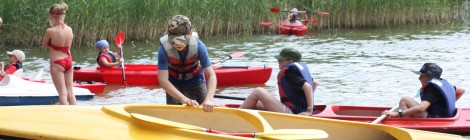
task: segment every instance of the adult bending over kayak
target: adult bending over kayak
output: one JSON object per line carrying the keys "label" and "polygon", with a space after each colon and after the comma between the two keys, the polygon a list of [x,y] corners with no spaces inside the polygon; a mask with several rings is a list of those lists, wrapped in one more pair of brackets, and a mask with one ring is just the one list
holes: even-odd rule
{"label": "adult bending over kayak", "polygon": [[384,111],[383,114],[386,114],[392,117],[433,118],[438,118],[453,117],[456,113],[455,102],[462,96],[465,91],[464,89],[454,86],[449,83],[444,79],[440,78],[442,70],[437,64],[433,63],[425,63],[419,71],[412,71],[419,75],[419,79],[422,85],[421,90],[420,88],[421,103],[417,102],[410,97],[406,96],[402,97],[399,104],[399,108],[396,112]]}
{"label": "adult bending over kayak", "polygon": [[97,62],[100,67],[107,68],[117,67],[122,63],[123,59],[119,59],[118,63],[116,59],[116,58],[120,58],[121,54],[121,50],[122,46],[120,45],[116,46],[118,47],[118,53],[114,53],[109,50],[109,43],[105,40],[101,40],[97,42],[95,46],[99,51],[99,53],[97,57]]}
{"label": "adult bending over kayak", "polygon": [[22,67],[22,63],[25,59],[25,54],[20,50],[15,50],[11,52],[7,52],[7,53],[9,57],[9,65],[5,66],[4,62],[0,62],[0,81],[2,81],[4,77],[8,74],[12,74],[19,69],[23,68]]}
{"label": "adult bending over kayak", "polygon": [[278,81],[278,85],[280,98],[280,101],[270,94],[266,89],[262,88],[256,88],[246,99],[240,107],[246,109],[254,109],[293,114],[310,115],[314,112],[314,92],[318,84],[315,80],[311,77],[309,69],[305,63],[299,63],[301,59],[301,55],[300,52],[292,48],[283,48],[279,55],[274,56],[278,60],[279,68],[281,69],[277,77]]}
{"label": "adult bending over kayak", "polygon": [[[204,110],[209,112],[213,111],[214,104],[212,102],[216,87],[216,76],[214,70],[211,65],[210,59],[206,48],[203,42],[198,39],[197,33],[193,32],[190,20],[186,16],[180,15],[176,15],[171,19],[167,30],[168,34],[160,38],[161,45],[158,51],[158,80],[160,85],[166,92],[166,100],[167,104],[186,104],[192,106],[198,106],[201,104],[204,108]],[[206,84],[206,80],[203,76],[207,76],[207,87]]]}

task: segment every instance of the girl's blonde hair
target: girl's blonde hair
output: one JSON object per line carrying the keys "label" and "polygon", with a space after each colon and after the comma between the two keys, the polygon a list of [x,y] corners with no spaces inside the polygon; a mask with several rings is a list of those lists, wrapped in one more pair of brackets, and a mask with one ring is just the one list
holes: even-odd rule
{"label": "girl's blonde hair", "polygon": [[62,23],[64,22],[66,10],[68,9],[68,7],[66,3],[62,3],[58,4],[54,4],[50,7],[49,12],[49,13],[51,16],[53,21],[56,22]]}
{"label": "girl's blonde hair", "polygon": [[67,9],[68,9],[68,7],[66,3],[62,3],[58,4],[54,4],[50,7],[49,12],[49,14],[52,14],[61,15],[65,14]]}

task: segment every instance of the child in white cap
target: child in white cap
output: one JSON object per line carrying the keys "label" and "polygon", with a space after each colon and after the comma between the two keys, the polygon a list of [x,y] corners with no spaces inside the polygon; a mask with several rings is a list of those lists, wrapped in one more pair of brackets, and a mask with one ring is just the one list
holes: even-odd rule
{"label": "child in white cap", "polygon": [[7,75],[8,74],[12,74],[17,70],[22,68],[22,63],[25,59],[25,54],[20,50],[13,50],[15,51],[7,52],[7,53],[9,56],[9,65],[5,66],[4,62],[0,62],[0,82],[3,78],[3,77]]}
{"label": "child in white cap", "polygon": [[109,43],[105,40],[99,40],[95,45],[96,47],[99,51],[99,53],[97,57],[97,62],[100,67],[108,68],[117,67],[120,65],[123,60],[124,59],[119,59],[118,63],[116,60],[118,60],[115,58],[120,58],[121,54],[121,50],[122,46],[120,45],[116,46],[118,47],[118,53],[114,53],[109,50]]}

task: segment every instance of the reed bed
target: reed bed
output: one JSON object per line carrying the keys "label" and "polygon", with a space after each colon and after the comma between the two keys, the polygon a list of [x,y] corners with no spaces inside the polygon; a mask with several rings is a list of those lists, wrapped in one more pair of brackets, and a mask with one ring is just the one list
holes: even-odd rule
{"label": "reed bed", "polygon": [[[273,28],[259,25],[260,21],[273,21],[278,22],[281,18],[285,18],[286,13],[274,14],[268,10],[272,7],[283,9],[290,9],[294,7],[311,12],[322,11],[330,12],[330,15],[317,15],[309,14],[310,17],[317,17],[320,21],[316,24],[310,24],[310,29],[372,28],[412,24],[445,24],[468,18],[469,13],[467,0],[331,0],[293,0],[289,1],[283,0],[82,0],[64,1],[70,6],[67,12],[66,23],[74,29],[75,38],[74,45],[83,46],[92,46],[97,40],[104,39],[110,40],[120,31],[124,31],[128,40],[137,41],[153,41],[164,35],[169,19],[173,16],[179,14],[188,16],[200,36],[227,35],[243,35],[275,33]],[[63,2],[58,0],[7,0],[0,3],[0,15],[5,23],[0,29],[0,46],[10,46],[14,45],[35,46],[40,45],[45,30],[48,24],[48,9],[52,4]]]}

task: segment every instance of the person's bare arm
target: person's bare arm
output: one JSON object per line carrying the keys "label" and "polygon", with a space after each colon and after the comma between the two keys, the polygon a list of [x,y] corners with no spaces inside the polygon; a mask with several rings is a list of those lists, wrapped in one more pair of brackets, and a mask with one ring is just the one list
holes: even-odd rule
{"label": "person's bare arm", "polygon": [[460,87],[456,87],[456,101],[460,99],[461,97],[465,92],[465,90],[464,89]]}
{"label": "person's bare arm", "polygon": [[199,106],[198,102],[194,100],[192,100],[188,98],[179,91],[176,88],[172,83],[168,80],[169,76],[168,70],[158,70],[158,80],[160,87],[162,87],[169,95],[178,100],[182,103],[191,106]]}

